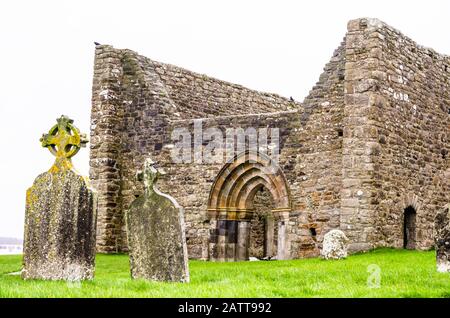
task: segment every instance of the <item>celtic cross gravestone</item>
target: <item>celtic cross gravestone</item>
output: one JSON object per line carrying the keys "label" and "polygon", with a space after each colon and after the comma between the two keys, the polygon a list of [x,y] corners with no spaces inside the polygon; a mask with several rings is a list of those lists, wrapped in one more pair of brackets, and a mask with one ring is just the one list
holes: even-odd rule
{"label": "celtic cross gravestone", "polygon": [[49,149],[56,158],[54,164],[47,172],[43,173],[36,178],[32,187],[27,190],[24,241],[24,252],[22,278],[27,279],[70,280],[92,279],[94,274],[96,213],[97,199],[95,192],[90,188],[88,180],[77,173],[73,167],[71,159],[87,142],[86,136],[80,133],[74,125],[72,120],[65,116],[61,116],[47,134],[41,137],[42,146]]}

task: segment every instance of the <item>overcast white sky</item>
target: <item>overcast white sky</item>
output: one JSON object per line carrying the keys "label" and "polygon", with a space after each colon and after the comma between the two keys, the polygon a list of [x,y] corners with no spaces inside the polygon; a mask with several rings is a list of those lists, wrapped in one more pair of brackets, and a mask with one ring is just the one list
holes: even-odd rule
{"label": "overcast white sky", "polygon": [[[22,237],[23,231],[25,192],[37,175],[52,166],[53,158],[47,150],[40,147],[39,139],[42,133],[47,132],[61,114],[69,115],[83,132],[89,133],[90,104],[94,49],[94,41],[134,50],[153,59],[172,64],[259,90],[272,92],[301,101],[318,79],[323,67],[345,35],[347,20],[360,17],[376,17],[397,28],[420,44],[431,47],[441,53],[450,54],[450,0],[404,1],[400,0],[278,1],[166,1],[18,1],[0,1],[0,60],[2,66],[0,80],[0,136],[2,140],[0,174],[0,236]],[[88,175],[88,148],[81,150],[73,160],[78,170]]]}

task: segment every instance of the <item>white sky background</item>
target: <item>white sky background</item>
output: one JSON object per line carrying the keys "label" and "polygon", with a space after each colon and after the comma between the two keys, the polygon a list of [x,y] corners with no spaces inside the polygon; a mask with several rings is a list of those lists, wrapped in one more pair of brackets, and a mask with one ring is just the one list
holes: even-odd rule
{"label": "white sky background", "polygon": [[[360,17],[376,17],[398,29],[418,43],[432,48],[441,53],[450,54],[450,0],[415,1],[411,0],[329,1],[321,0],[305,1],[114,1],[0,1],[0,137],[2,141],[0,161],[0,236],[22,237],[26,191],[38,174],[47,170],[53,164],[53,156],[39,144],[39,137],[56,123],[55,119],[62,114],[69,115],[81,131],[89,134],[89,128],[94,50],[94,41],[120,48],[129,48],[158,61],[169,63],[258,90],[272,92],[302,101],[318,79],[324,67],[344,37],[348,20]],[[88,148],[81,150],[73,160],[76,167],[82,174],[88,175]]]}

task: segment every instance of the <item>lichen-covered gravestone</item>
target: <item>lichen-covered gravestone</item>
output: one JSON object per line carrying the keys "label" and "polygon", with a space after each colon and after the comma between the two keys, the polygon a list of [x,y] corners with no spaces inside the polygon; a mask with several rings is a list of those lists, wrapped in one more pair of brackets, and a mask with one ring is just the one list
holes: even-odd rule
{"label": "lichen-covered gravestone", "polygon": [[36,178],[32,187],[27,190],[26,205],[23,268],[22,275],[23,279],[74,280],[92,279],[94,274],[95,252],[95,238],[97,197],[94,191],[90,188],[88,180],[78,174],[72,166],[71,158],[87,143],[85,135],[80,134],[78,129],[72,125],[73,121],[67,117],[61,116],[47,134],[41,138],[42,146],[49,149],[56,159],[50,170],[40,175]]}
{"label": "lichen-covered gravestone", "polygon": [[326,259],[341,259],[347,257],[347,247],[348,239],[344,233],[340,230],[335,229],[330,231],[324,235],[323,246],[321,253],[322,257]]}
{"label": "lichen-covered gravestone", "polygon": [[131,272],[132,277],[150,280],[176,282],[189,282],[188,262],[183,210],[173,198],[158,191],[155,187],[155,183],[160,173],[151,159],[146,159],[144,167],[144,171],[138,174],[139,179],[144,181],[145,190],[144,194],[135,200],[126,214],[126,220]]}
{"label": "lichen-covered gravestone", "polygon": [[435,218],[435,225],[436,235],[435,239],[436,247],[436,252],[437,272],[450,272],[450,203],[445,208],[440,210],[437,214]]}

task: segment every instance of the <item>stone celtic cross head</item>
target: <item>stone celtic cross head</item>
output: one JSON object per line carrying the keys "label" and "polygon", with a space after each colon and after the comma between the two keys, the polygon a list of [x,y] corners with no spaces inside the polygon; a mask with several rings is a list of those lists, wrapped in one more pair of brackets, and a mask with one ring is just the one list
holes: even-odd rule
{"label": "stone celtic cross head", "polygon": [[42,146],[48,148],[51,153],[58,159],[69,159],[77,154],[81,147],[85,147],[88,141],[88,140],[85,134],[81,134],[78,128],[73,125],[73,120],[66,116],[63,115],[57,119],[57,124],[52,127],[47,134],[44,134],[40,139]]}
{"label": "stone celtic cross head", "polygon": [[85,134],[81,134],[78,128],[73,125],[73,120],[63,115],[57,119],[57,124],[52,127],[47,134],[44,134],[40,139],[43,147],[48,148],[51,153],[56,157],[55,162],[50,171],[55,172],[63,171],[73,169],[71,158],[77,154],[81,147],[85,147],[88,141]]}
{"label": "stone celtic cross head", "polygon": [[154,162],[151,158],[147,158],[145,161],[143,171],[139,171],[137,174],[137,179],[144,182],[144,186],[146,191],[150,190],[151,191],[152,191],[156,182],[161,175],[165,175],[165,172],[162,170],[157,168],[157,162]]}

